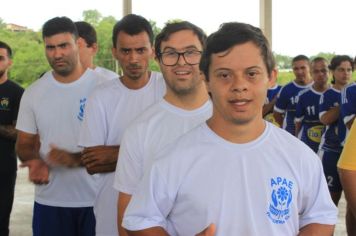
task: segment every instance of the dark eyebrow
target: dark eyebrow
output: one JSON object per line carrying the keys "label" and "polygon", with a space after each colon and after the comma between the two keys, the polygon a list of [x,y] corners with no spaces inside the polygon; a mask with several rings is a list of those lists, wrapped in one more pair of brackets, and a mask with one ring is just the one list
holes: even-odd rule
{"label": "dark eyebrow", "polygon": [[[192,49],[200,50],[194,45],[189,45],[185,47],[184,46],[183,50]],[[177,51],[177,49],[172,47],[166,46],[168,47],[163,48],[163,52],[167,50],[172,50]]]}

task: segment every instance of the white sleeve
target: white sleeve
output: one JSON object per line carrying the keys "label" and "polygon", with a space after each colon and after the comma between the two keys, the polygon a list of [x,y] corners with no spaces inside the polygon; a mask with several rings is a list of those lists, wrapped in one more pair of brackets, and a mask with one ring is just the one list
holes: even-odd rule
{"label": "white sleeve", "polygon": [[130,126],[125,132],[122,139],[120,147],[119,156],[115,172],[115,176],[114,183],[113,187],[119,191],[128,194],[132,195],[139,183],[143,176],[143,149],[143,142],[139,139],[144,135],[140,135],[139,131],[137,126]]}
{"label": "white sleeve", "polygon": [[311,152],[305,153],[307,157],[314,161],[310,162],[303,165],[304,173],[302,177],[303,185],[301,200],[299,211],[300,223],[299,227],[301,228],[309,224],[314,223],[331,225],[335,225],[337,221],[338,210],[334,204],[330,196],[323,170],[321,162],[317,155]]}
{"label": "white sleeve", "polygon": [[168,226],[167,217],[172,209],[176,193],[168,193],[168,187],[164,179],[157,168],[160,162],[156,162],[151,169],[150,172],[146,172],[137,190],[133,195],[125,213],[122,225],[125,228],[133,231],[145,229],[153,227],[161,227],[168,231],[169,231]]}
{"label": "white sleeve", "polygon": [[104,106],[100,101],[100,94],[94,91],[89,97],[86,103],[85,108],[85,112],[83,121],[81,125],[79,136],[78,145],[82,147],[88,147],[101,145],[105,145],[108,133],[108,129],[107,124],[105,117],[106,112]]}
{"label": "white sleeve", "polygon": [[25,90],[25,91],[22,97],[20,104],[18,116],[17,118],[16,129],[27,133],[33,134],[37,134],[37,126],[35,114],[33,104],[34,98],[33,98],[30,90]]}

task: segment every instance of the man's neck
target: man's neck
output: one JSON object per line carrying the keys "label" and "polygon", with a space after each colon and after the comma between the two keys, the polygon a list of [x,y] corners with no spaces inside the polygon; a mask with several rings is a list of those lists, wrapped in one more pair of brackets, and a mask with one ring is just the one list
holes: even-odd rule
{"label": "man's neck", "polygon": [[79,79],[84,73],[86,69],[83,68],[82,65],[78,65],[69,75],[63,76],[59,74],[54,71],[53,70],[53,75],[56,80],[61,83],[71,83]]}
{"label": "man's neck", "polygon": [[312,80],[310,79],[303,81],[305,80],[302,81],[295,79],[294,82],[299,85],[301,86],[305,86],[310,84],[311,82],[312,84]]}
{"label": "man's neck", "polygon": [[312,86],[313,89],[318,92],[322,92],[321,93],[327,90],[328,88],[329,87],[325,84],[326,85],[322,84],[324,85],[317,85],[315,82]]}
{"label": "man's neck", "polygon": [[[247,123],[239,124],[232,123],[232,122],[222,118],[221,116],[216,116],[215,113],[207,122],[207,124],[217,135],[230,142],[238,144],[242,144],[250,142],[255,140],[262,135],[266,127],[266,123],[261,117],[257,117],[253,120]],[[214,109],[214,113],[217,111]]]}
{"label": "man's neck", "polygon": [[201,85],[197,86],[195,90],[188,94],[177,94],[168,88],[164,98],[167,102],[179,108],[186,110],[193,110],[198,108],[202,106],[208,101],[209,97],[209,96],[203,82]]}
{"label": "man's neck", "polygon": [[1,77],[0,78],[0,84],[2,84],[6,82],[8,80],[7,73],[3,73],[5,74]]}
{"label": "man's neck", "polygon": [[141,77],[137,79],[132,79],[124,75],[119,78],[124,85],[128,88],[134,90],[140,89],[144,87],[149,81],[150,79],[151,73],[150,71],[146,71]]}

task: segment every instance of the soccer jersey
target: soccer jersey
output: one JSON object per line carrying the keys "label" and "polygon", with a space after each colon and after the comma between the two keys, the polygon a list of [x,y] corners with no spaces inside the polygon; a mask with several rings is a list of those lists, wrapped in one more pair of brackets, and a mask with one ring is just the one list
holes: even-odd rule
{"label": "soccer jersey", "polygon": [[[277,84],[272,88],[268,89],[267,94],[266,101],[265,99],[265,104],[269,104],[278,94],[280,90],[282,87],[281,85],[277,85]],[[273,111],[269,111],[264,117],[264,119],[278,126],[277,122],[275,120],[273,115]]]}
{"label": "soccer jersey", "polygon": [[[48,72],[26,89],[21,100],[19,113],[16,128],[21,131],[32,134],[39,134],[41,146],[39,151],[41,158],[45,160],[52,144],[56,145],[58,148],[66,150],[72,153],[76,153],[82,150],[77,144],[78,140],[80,126],[84,116],[85,105],[88,97],[100,80],[96,73],[88,68],[83,75],[76,81],[69,83],[59,83],[53,76],[52,71]],[[45,185],[35,185],[35,201],[43,205],[61,207],[92,207],[97,191],[97,181],[95,176],[90,176],[83,167],[74,168],[58,167],[51,167],[49,175],[49,183]]]}
{"label": "soccer jersey", "polygon": [[319,109],[320,97],[322,93],[316,91],[311,87],[306,89],[299,92],[297,97],[297,101],[295,117],[295,121],[301,123],[300,139],[310,147],[316,153],[318,150],[321,139],[324,129],[324,125],[320,122],[319,115]]}
{"label": "soccer jersey", "polygon": [[295,135],[295,125],[294,123],[296,107],[296,98],[299,92],[304,89],[310,86],[311,84],[303,86],[299,85],[295,82],[293,81],[284,86],[280,91],[277,96],[277,100],[274,109],[277,112],[281,113],[285,115],[283,123],[283,128],[293,135]]}
{"label": "soccer jersey", "polygon": [[149,170],[156,156],[155,154],[168,144],[171,143],[184,133],[207,120],[212,115],[212,106],[210,100],[199,108],[192,110],[184,110],[173,105],[164,100],[152,106],[142,114],[139,117],[130,127],[126,129],[120,148],[119,159],[117,165],[114,186],[119,191],[132,195],[135,190],[145,171]]}
{"label": "soccer jersey", "polygon": [[[341,99],[341,118],[345,125],[352,119],[355,117],[356,113],[356,83],[354,82],[347,86],[342,90]],[[343,144],[348,133],[348,129],[347,128],[345,134],[340,134],[339,136],[342,143]]]}
{"label": "soccer jersey", "polygon": [[[339,119],[332,123],[333,124],[326,125],[325,130],[322,136],[321,143],[319,148],[324,150],[327,151],[331,151],[341,153],[342,149],[341,143],[338,135],[339,129],[339,123],[340,121],[343,126],[343,122]],[[319,107],[319,118],[327,112],[330,108],[335,107],[339,107],[341,102],[341,92],[338,90],[334,88],[330,88],[321,95]]]}
{"label": "soccer jersey", "polygon": [[[151,76],[147,84],[142,88],[134,90],[128,88],[118,79],[111,80],[98,86],[90,96],[86,108],[86,112],[79,136],[79,146],[88,147],[102,145],[119,145],[123,134],[129,123],[151,105],[161,100],[165,92],[165,83],[161,74],[156,72],[151,72]],[[94,205],[94,211],[96,218],[96,235],[117,235],[117,208],[116,208],[118,193],[113,187],[113,182],[115,173],[112,172],[99,175],[102,180]]]}
{"label": "soccer jersey", "polygon": [[229,142],[216,134],[205,123],[183,135],[175,142],[164,149],[158,156],[158,160],[153,165],[150,172],[146,173],[133,196],[124,216],[123,225],[127,230],[138,230],[158,226],[165,228],[172,235],[194,235],[200,232],[212,223],[216,224],[216,236],[235,235],[297,235],[300,228],[312,223],[327,224],[335,224],[337,220],[337,210],[330,197],[319,158],[299,140],[266,121],[266,128],[262,135],[253,141],[243,144],[237,144]]}
{"label": "soccer jersey", "polygon": [[355,171],[356,169],[356,125],[353,125],[346,140],[345,146],[344,147],[340,158],[338,163],[338,167],[342,169],[351,170]]}

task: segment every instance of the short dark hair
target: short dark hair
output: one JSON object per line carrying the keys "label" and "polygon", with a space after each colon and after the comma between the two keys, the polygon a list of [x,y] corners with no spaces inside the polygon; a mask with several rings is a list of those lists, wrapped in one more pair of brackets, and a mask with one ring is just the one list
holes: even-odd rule
{"label": "short dark hair", "polygon": [[2,48],[6,49],[9,59],[10,58],[12,57],[12,50],[10,46],[6,43],[2,41],[0,41],[0,48]]}
{"label": "short dark hair", "polygon": [[[350,56],[346,55],[335,55],[331,60],[330,64],[329,65],[329,69],[333,71],[339,66],[340,66],[341,63],[345,61],[349,62],[352,68],[352,72],[354,69],[354,62],[353,60]],[[332,83],[334,84],[335,82],[335,78],[333,75],[333,78],[331,82]]]}
{"label": "short dark hair", "polygon": [[302,55],[298,55],[296,56],[292,59],[292,63],[294,63],[294,62],[303,60],[308,62],[309,63],[310,63],[310,59],[306,56],[301,54]]}
{"label": "short dark hair", "polygon": [[197,26],[187,21],[180,21],[182,22],[167,23],[160,33],[156,36],[155,41],[155,53],[157,58],[161,57],[160,56],[161,50],[161,45],[163,41],[167,41],[173,33],[184,30],[191,30],[198,38],[203,48],[205,47],[206,39],[207,37],[203,30]]}
{"label": "short dark hair", "polygon": [[78,32],[76,27],[73,21],[67,17],[56,17],[49,20],[43,25],[42,32],[42,38],[49,37],[61,33],[71,33],[74,37],[76,40],[78,37]]}
{"label": "short dark hair", "polygon": [[311,62],[311,66],[312,66],[317,62],[321,62],[322,61],[326,63],[328,66],[328,60],[326,58],[319,56],[314,58],[313,58]]}
{"label": "short dark hair", "polygon": [[128,14],[115,24],[113,28],[113,32],[112,37],[113,47],[116,48],[117,38],[120,31],[122,31],[132,36],[138,34],[142,32],[146,32],[148,34],[151,45],[153,45],[153,43],[154,37],[152,28],[150,23],[143,17],[138,15],[132,14]]}
{"label": "short dark hair", "polygon": [[95,28],[90,24],[88,22],[82,21],[78,21],[74,23],[76,27],[78,32],[78,36],[84,39],[87,44],[88,47],[92,47],[93,45],[93,44],[97,43],[97,36]]}
{"label": "short dark hair", "polygon": [[226,51],[236,45],[240,45],[245,43],[250,42],[254,43],[260,50],[260,52],[267,69],[268,75],[272,75],[271,74],[275,67],[275,60],[269,44],[267,38],[265,37],[260,29],[249,24],[242,23],[236,22],[228,22],[230,23],[225,23],[220,26],[219,30],[211,34],[207,39],[205,50],[203,52],[202,58],[200,64],[200,69],[204,74],[207,81],[209,81],[209,69],[211,62],[211,55],[217,53]]}

